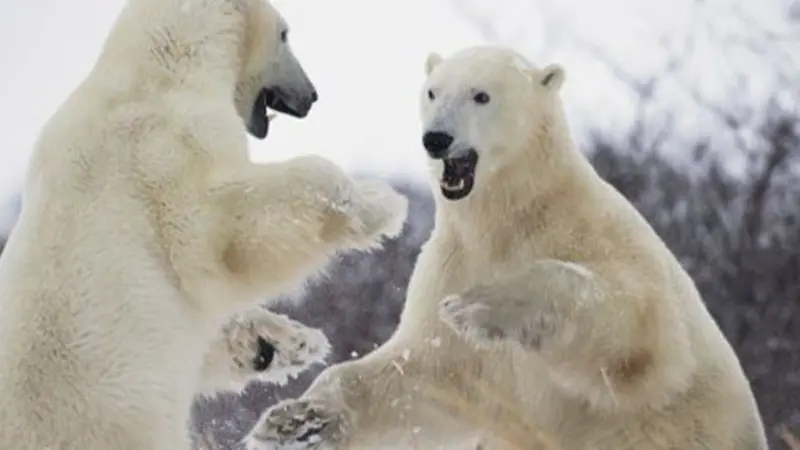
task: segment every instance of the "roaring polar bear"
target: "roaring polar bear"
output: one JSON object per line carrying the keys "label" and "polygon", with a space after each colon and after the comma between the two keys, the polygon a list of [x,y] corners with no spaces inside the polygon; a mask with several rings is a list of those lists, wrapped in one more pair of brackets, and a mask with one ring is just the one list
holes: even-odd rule
{"label": "roaring polar bear", "polygon": [[284,401],[266,412],[248,436],[249,449],[448,449],[461,438],[486,432],[485,449],[638,450],[767,450],[764,430],[751,389],[735,354],[704,305],[694,283],[648,223],[622,195],[600,177],[572,141],[558,94],[566,76],[559,65],[536,67],[508,48],[479,47],[462,50],[448,59],[432,53],[427,62],[427,80],[421,94],[423,142],[429,158],[436,201],[435,227],[417,260],[398,329],[386,343],[363,358],[333,366],[324,371],[300,399]]}

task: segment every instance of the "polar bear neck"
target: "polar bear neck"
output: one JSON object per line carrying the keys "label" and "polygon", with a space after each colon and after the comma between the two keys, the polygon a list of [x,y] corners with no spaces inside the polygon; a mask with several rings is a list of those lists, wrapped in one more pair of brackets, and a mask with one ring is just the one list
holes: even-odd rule
{"label": "polar bear neck", "polygon": [[231,2],[180,0],[164,0],[157,2],[146,0],[132,0],[121,13],[109,34],[94,72],[100,73],[102,78],[124,89],[133,87],[158,89],[172,89],[176,86],[202,87],[208,93],[216,87],[229,91],[233,89],[242,64],[242,45],[244,38],[244,19]]}
{"label": "polar bear neck", "polygon": [[565,203],[589,190],[598,177],[592,166],[574,143],[562,112],[558,111],[540,118],[538,127],[532,131],[527,141],[527,148],[517,150],[513,159],[483,180],[479,180],[473,193],[461,201],[449,201],[437,195],[436,226],[472,239],[496,232],[498,227],[515,226],[544,216],[544,212],[555,204]]}

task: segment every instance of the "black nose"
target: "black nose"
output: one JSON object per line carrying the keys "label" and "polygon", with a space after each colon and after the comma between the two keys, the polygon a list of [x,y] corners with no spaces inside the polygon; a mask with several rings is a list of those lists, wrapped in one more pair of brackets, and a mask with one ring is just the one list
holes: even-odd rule
{"label": "black nose", "polygon": [[434,131],[432,132],[426,132],[423,136],[423,144],[430,156],[435,158],[442,157],[447,151],[454,140],[454,139],[449,133]]}
{"label": "black nose", "polygon": [[310,99],[311,103],[318,101],[318,94],[316,90],[315,90],[313,91],[312,91]]}

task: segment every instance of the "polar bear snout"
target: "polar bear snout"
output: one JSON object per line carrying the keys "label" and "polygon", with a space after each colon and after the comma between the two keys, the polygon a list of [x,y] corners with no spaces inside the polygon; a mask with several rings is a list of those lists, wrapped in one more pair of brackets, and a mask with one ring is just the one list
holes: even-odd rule
{"label": "polar bear snout", "polygon": [[[270,121],[275,114],[269,114],[268,110],[288,115],[300,119],[305,118],[319,98],[316,87],[297,58],[288,46],[287,35],[288,29],[284,24],[279,35],[281,44],[278,48],[278,54],[272,59],[261,61],[264,65],[258,78],[260,82],[249,117],[247,128],[251,135],[259,139],[265,139],[269,131]],[[245,90],[252,93],[252,85]]]}
{"label": "polar bear snout", "polygon": [[269,70],[271,76],[264,76],[264,87],[268,95],[267,106],[274,111],[290,115],[297,118],[303,118],[308,115],[314,103],[318,101],[318,94],[315,86],[306,72],[303,66],[289,48],[285,46],[275,64]]}
{"label": "polar bear snout", "polygon": [[314,86],[310,84],[302,90],[296,89],[286,89],[279,86],[265,89],[267,107],[277,112],[287,114],[297,118],[303,118],[307,116],[313,105],[318,99],[318,94]]}
{"label": "polar bear snout", "polygon": [[438,159],[444,158],[447,154],[451,146],[454,141],[454,137],[450,134],[442,131],[426,131],[423,136],[423,145],[431,158]]}
{"label": "polar bear snout", "polygon": [[470,147],[465,149],[459,145],[454,145],[455,139],[453,135],[444,131],[426,131],[423,135],[422,142],[430,158],[436,160],[441,160],[443,170],[439,181],[442,194],[446,199],[453,201],[462,199],[468,196],[474,187],[476,169],[478,161],[478,153],[475,148]]}
{"label": "polar bear snout", "polygon": [[319,98],[316,90],[309,82],[308,89],[301,91],[290,89],[284,89],[280,87],[263,88],[259,93],[253,105],[250,118],[247,124],[248,131],[255,137],[263,140],[268,134],[271,117],[268,110],[290,115],[297,118],[303,118],[307,116],[313,105]]}

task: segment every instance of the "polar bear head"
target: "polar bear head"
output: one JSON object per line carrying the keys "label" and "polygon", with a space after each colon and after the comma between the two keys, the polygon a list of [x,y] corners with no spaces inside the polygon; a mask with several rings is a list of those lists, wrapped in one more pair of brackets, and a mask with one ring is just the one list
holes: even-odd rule
{"label": "polar bear head", "polygon": [[103,68],[97,72],[103,83],[113,85],[116,90],[127,81],[149,86],[138,91],[162,92],[186,89],[193,95],[198,92],[227,96],[232,94],[236,110],[250,134],[259,139],[266,138],[269,126],[268,109],[299,118],[305,117],[317,99],[317,91],[290,47],[290,29],[281,14],[266,0],[128,0],[105,44],[99,63]]}
{"label": "polar bear head", "polygon": [[527,62],[523,57],[509,49],[491,46],[481,46],[465,49],[446,59],[436,53],[429,54],[425,66],[427,77],[421,95],[422,141],[430,159],[430,166],[438,180],[443,198],[454,201],[466,198],[478,185],[482,184],[500,169],[514,164],[519,153],[528,151],[545,114],[558,102],[558,92],[564,80],[564,71],[559,65],[550,65],[540,69]]}
{"label": "polar bear head", "polygon": [[242,70],[236,89],[236,109],[246,122],[248,131],[255,137],[261,139],[266,137],[269,126],[268,109],[300,118],[305,118],[318,97],[315,87],[294,54],[290,45],[288,25],[278,11],[267,0],[232,0],[244,17],[246,29],[244,35]]}

